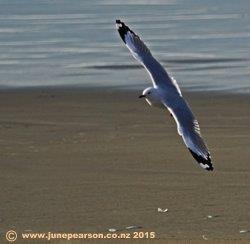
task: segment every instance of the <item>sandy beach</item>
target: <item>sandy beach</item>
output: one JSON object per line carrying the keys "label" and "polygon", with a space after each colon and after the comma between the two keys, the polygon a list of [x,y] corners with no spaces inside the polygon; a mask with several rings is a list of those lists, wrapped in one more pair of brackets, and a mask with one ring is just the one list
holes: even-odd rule
{"label": "sandy beach", "polygon": [[[128,226],[139,226],[141,231],[151,231],[156,233],[156,240],[145,240],[145,243],[167,242],[199,243],[205,239],[212,243],[250,243],[250,232],[239,233],[243,230],[250,231],[250,166],[249,162],[250,128],[250,96],[191,93],[183,92],[200,123],[202,133],[210,149],[214,163],[215,170],[211,172],[204,171],[195,162],[177,133],[175,123],[167,111],[151,108],[142,100],[137,98],[140,92],[90,89],[52,89],[12,90],[1,91],[0,102],[0,153],[1,157],[0,174],[0,187],[1,206],[0,210],[1,236],[10,228],[20,232],[106,232],[110,228],[123,229]],[[159,213],[157,208],[168,209],[167,213]]]}

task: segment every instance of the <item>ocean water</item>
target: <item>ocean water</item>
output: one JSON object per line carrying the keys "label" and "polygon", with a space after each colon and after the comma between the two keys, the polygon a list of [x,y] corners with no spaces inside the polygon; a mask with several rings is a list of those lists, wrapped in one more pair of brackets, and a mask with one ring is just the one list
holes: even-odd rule
{"label": "ocean water", "polygon": [[234,92],[250,93],[250,0],[208,0],[116,0],[0,0],[0,87],[61,86],[106,87],[111,86],[117,88],[129,88],[133,89],[142,88],[150,85],[150,79],[146,72],[132,57],[121,40],[115,28],[115,20],[120,19],[126,22],[146,43],[155,57],[166,67],[168,71],[178,82],[182,89],[191,90]]}

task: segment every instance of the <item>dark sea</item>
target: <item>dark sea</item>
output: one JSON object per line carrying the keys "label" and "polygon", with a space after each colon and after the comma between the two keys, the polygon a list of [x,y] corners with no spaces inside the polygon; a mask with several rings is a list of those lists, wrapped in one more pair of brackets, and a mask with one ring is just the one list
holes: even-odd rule
{"label": "dark sea", "polygon": [[115,27],[115,20],[120,19],[126,22],[141,38],[148,46],[153,54],[175,78],[182,89],[196,91],[212,91],[240,93],[250,93],[250,0],[139,0],[90,0],[0,0],[0,88],[47,86],[107,87],[136,89],[150,86],[150,79],[146,72],[130,54],[119,37]]}

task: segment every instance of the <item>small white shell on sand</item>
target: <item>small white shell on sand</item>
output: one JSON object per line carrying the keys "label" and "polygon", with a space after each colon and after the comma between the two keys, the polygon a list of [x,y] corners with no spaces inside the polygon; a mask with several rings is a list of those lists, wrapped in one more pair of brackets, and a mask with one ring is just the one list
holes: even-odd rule
{"label": "small white shell on sand", "polygon": [[245,233],[249,232],[249,230],[243,229],[238,232],[240,233]]}
{"label": "small white shell on sand", "polygon": [[208,238],[204,235],[202,235],[202,237],[204,240],[208,240]]}
{"label": "small white shell on sand", "polygon": [[125,227],[126,230],[137,229],[142,228],[139,226],[129,226]]}
{"label": "small white shell on sand", "polygon": [[111,228],[107,230],[110,232],[116,232],[118,230],[114,228]]}
{"label": "small white shell on sand", "polygon": [[159,208],[158,206],[158,212],[162,212],[163,213],[168,212],[168,211],[167,207],[166,209]]}
{"label": "small white shell on sand", "polygon": [[207,215],[206,217],[209,219],[214,218],[220,217],[220,215]]}

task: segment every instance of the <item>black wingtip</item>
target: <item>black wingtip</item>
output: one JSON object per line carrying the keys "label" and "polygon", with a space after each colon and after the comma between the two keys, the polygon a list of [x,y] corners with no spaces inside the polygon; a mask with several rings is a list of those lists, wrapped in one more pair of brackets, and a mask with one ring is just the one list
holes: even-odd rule
{"label": "black wingtip", "polygon": [[208,154],[206,159],[192,151],[190,148],[188,148],[190,152],[192,155],[200,165],[200,166],[208,171],[213,171],[214,168],[212,164],[210,155]]}
{"label": "black wingtip", "polygon": [[134,33],[125,23],[118,19],[117,21],[116,19],[116,26],[119,33],[124,43],[126,44],[125,37],[128,32],[132,33],[135,36],[139,38],[139,36]]}
{"label": "black wingtip", "polygon": [[125,40],[125,36],[130,29],[123,23],[125,22],[122,22],[122,21],[118,19],[117,21],[116,19],[116,26],[119,33],[124,43],[126,43]]}

